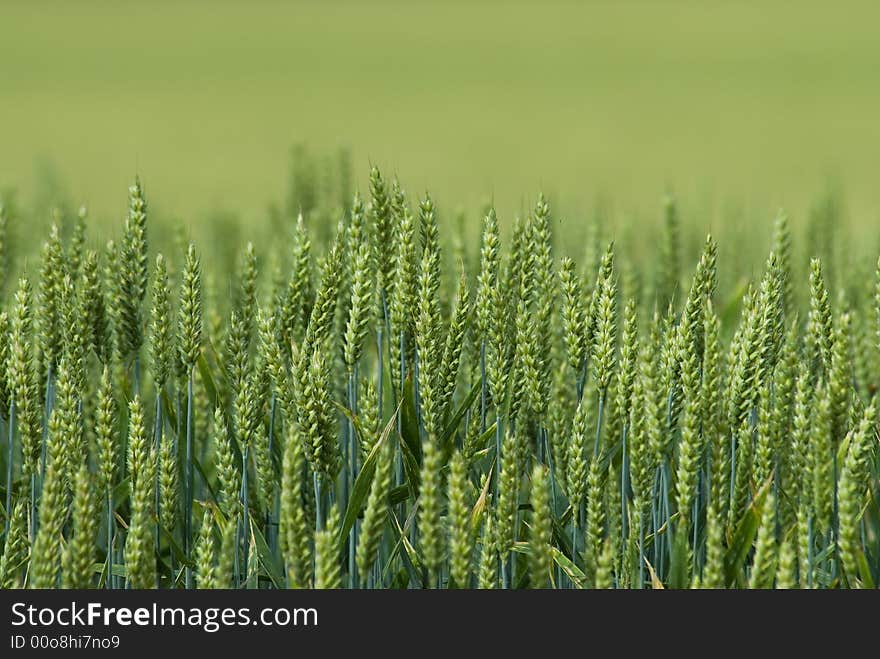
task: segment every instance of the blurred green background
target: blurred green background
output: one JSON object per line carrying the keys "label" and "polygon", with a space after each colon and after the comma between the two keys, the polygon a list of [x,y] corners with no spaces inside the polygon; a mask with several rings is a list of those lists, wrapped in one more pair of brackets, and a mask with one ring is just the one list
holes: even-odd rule
{"label": "blurred green background", "polygon": [[868,227],[878,220],[877,161],[880,150],[880,6],[875,2],[436,2],[146,2],[2,0],[0,14],[0,189],[16,188],[20,205],[38,208],[55,194],[86,202],[97,220],[117,223],[125,212],[127,186],[138,172],[145,181],[152,209],[184,219],[198,232],[217,210],[233,211],[245,222],[262,222],[271,203],[283,206],[288,184],[291,144],[304,143],[318,155],[348,146],[361,190],[371,162],[399,175],[412,193],[429,188],[442,208],[467,208],[476,217],[480,204],[492,197],[504,218],[530,204],[538,190],[546,191],[569,223],[599,207],[617,216],[658,218],[663,192],[674,189],[691,220],[712,226],[734,207],[739,216],[767,223],[782,204],[797,222],[829,190],[842,192],[849,221]]}

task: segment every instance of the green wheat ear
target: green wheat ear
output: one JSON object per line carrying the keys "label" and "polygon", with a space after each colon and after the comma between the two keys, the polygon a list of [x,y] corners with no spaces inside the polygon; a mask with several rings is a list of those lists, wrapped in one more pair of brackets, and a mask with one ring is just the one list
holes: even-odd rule
{"label": "green wheat ear", "polygon": [[574,261],[566,256],[560,263],[559,282],[563,297],[562,316],[563,331],[568,363],[576,377],[580,376],[587,353],[586,318],[582,302],[583,298],[582,283],[576,271]]}
{"label": "green wheat ear", "polygon": [[343,249],[343,231],[338,231],[336,236],[329,248],[323,263],[321,278],[299,353],[302,361],[297,364],[299,370],[305,370],[312,353],[325,343],[333,326],[333,322],[336,311],[339,290],[341,285]]}
{"label": "green wheat ear", "polygon": [[568,461],[566,469],[568,486],[568,497],[573,510],[580,511],[586,496],[587,473],[589,465],[587,457],[587,441],[589,430],[589,403],[582,400],[577,407],[572,425],[572,432],[566,453]]}
{"label": "green wheat ear", "polygon": [[132,280],[136,294],[142,300],[147,290],[148,280],[147,231],[147,204],[143,187],[138,177],[129,189],[129,210],[127,219],[125,236],[133,267]]}
{"label": "green wheat ear", "polygon": [[584,556],[585,574],[589,580],[595,580],[599,557],[602,550],[602,545],[606,530],[606,513],[604,495],[606,475],[602,470],[600,455],[595,455],[592,459],[588,473],[587,482],[586,521],[586,538],[584,550]]}
{"label": "green wheat ear", "polygon": [[255,319],[255,310],[257,302],[258,266],[258,261],[255,247],[252,242],[248,242],[241,257],[239,284],[234,309],[247,318],[250,325],[249,330],[253,330],[252,325]]}
{"label": "green wheat ear", "polygon": [[680,279],[681,247],[680,223],[675,199],[671,196],[667,196],[663,201],[663,229],[661,240],[659,270],[657,274],[657,298],[658,306],[662,309],[669,306],[675,295]]}
{"label": "green wheat ear", "polygon": [[831,397],[828,388],[823,386],[816,394],[816,404],[813,412],[812,431],[810,437],[808,477],[812,487],[812,496],[811,505],[817,533],[824,533],[831,523],[834,494],[834,466],[832,460],[833,451],[832,438],[833,421]]}
{"label": "green wheat ear", "polygon": [[480,589],[495,589],[497,586],[497,577],[498,555],[494,541],[493,518],[491,514],[485,514],[480,541],[480,554],[478,571],[477,586]]}
{"label": "green wheat ear", "polygon": [[422,449],[423,460],[422,465],[418,524],[422,554],[428,574],[429,581],[436,581],[444,557],[444,549],[441,531],[441,516],[442,504],[441,483],[442,451],[433,437],[429,437],[423,444]]}
{"label": "green wheat ear", "polygon": [[371,245],[366,239],[362,239],[359,243],[355,245],[353,276],[351,284],[351,297],[349,309],[349,315],[344,336],[344,358],[349,374],[353,373],[362,353],[368,330],[368,323],[373,307],[373,300],[375,296],[375,284],[372,266],[372,258]]}
{"label": "green wheat ear", "polygon": [[136,358],[143,341],[142,318],[142,304],[146,294],[149,280],[147,238],[147,208],[146,201],[140,181],[136,179],[135,184],[129,188],[129,211],[125,222],[122,240],[120,245],[115,279],[118,292],[120,305],[118,311],[119,329],[118,338],[120,355],[126,358]]}
{"label": "green wheat ear", "polygon": [[325,528],[315,533],[315,573],[314,588],[319,589],[341,589],[341,566],[338,551],[337,541],[341,524],[339,509],[335,504],[329,511]]}
{"label": "green wheat ear", "polygon": [[360,384],[359,389],[358,415],[360,419],[359,429],[360,451],[362,460],[366,459],[379,437],[378,396],[374,382],[370,379],[363,379]]}
{"label": "green wheat ear", "polygon": [[206,508],[204,513],[197,543],[195,549],[196,575],[196,587],[200,589],[212,589],[217,587],[217,583],[215,563],[216,547],[214,537],[214,521],[213,514],[210,508]]}
{"label": "green wheat ear", "polygon": [[502,444],[500,476],[495,511],[494,537],[496,549],[503,563],[507,559],[513,547],[518,503],[518,483],[520,471],[516,455],[517,438],[509,429],[505,434]]}
{"label": "green wheat ear", "polygon": [[841,561],[850,587],[861,587],[863,575],[860,570],[861,546],[861,527],[862,503],[865,498],[865,484],[870,478],[871,445],[875,439],[876,429],[876,412],[873,402],[865,411],[857,428],[848,434],[848,449],[844,458],[840,476],[838,492],[839,500],[839,523],[838,546]]}
{"label": "green wheat ear", "polygon": [[776,514],[777,506],[775,493],[771,491],[767,496],[762,509],[761,519],[755,544],[755,553],[748,585],[750,589],[763,588],[772,588],[773,582],[777,567],[778,553],[778,548],[776,536]]}
{"label": "green wheat ear", "polygon": [[846,433],[850,412],[852,393],[853,365],[851,355],[852,316],[845,312],[838,316],[834,328],[830,367],[828,382],[831,399],[832,431],[832,442],[836,445],[841,441]]}
{"label": "green wheat ear", "polygon": [[500,266],[500,239],[497,218],[494,208],[490,208],[483,221],[480,257],[480,269],[478,277],[475,306],[476,326],[480,341],[489,341],[489,332],[491,324],[491,291],[497,284]]}
{"label": "green wheat ear", "polygon": [[173,534],[179,515],[180,488],[177,455],[175,445],[172,437],[168,435],[162,439],[159,451],[158,461],[159,491],[160,495],[158,515],[163,527],[169,534]]}
{"label": "green wheat ear", "polygon": [[772,246],[772,250],[778,257],[783,279],[782,301],[785,317],[791,317],[794,307],[793,290],[792,249],[792,239],[788,214],[780,208],[774,221]]}
{"label": "green wheat ear", "polygon": [[395,241],[396,245],[393,284],[389,297],[391,335],[390,339],[391,375],[395,390],[399,390],[411,364],[414,351],[415,322],[412,310],[416,308],[418,281],[415,234],[416,230],[414,219],[408,207],[402,190],[397,187],[394,196],[394,209],[397,216]]}
{"label": "green wheat ear", "polygon": [[797,587],[797,551],[795,543],[791,537],[782,541],[779,551],[776,579],[776,588],[782,590],[793,589]]}
{"label": "green wheat ear", "polygon": [[307,517],[304,504],[303,483],[306,461],[304,453],[304,440],[299,427],[294,423],[287,423],[281,477],[280,512],[279,537],[282,555],[286,569],[289,587],[306,587],[311,576],[310,564],[311,558]]}
{"label": "green wheat ear", "polygon": [[538,354],[543,356],[538,369],[538,375],[535,410],[540,415],[545,414],[548,403],[549,389],[551,380],[552,364],[549,357],[554,341],[554,329],[552,324],[557,302],[557,280],[555,275],[550,207],[543,194],[540,194],[536,202],[530,227],[531,231],[529,239],[530,247],[534,254],[535,277],[535,341]]}
{"label": "green wheat ear", "polygon": [[552,537],[552,523],[550,503],[549,480],[548,470],[542,465],[536,465],[532,471],[530,500],[532,505],[532,515],[529,541],[531,553],[529,567],[531,588],[547,588],[550,582],[550,570],[552,563],[551,545]]}
{"label": "green wheat ear", "polygon": [[596,572],[595,585],[595,589],[609,589],[614,587],[613,574],[614,558],[613,545],[610,538],[604,542],[598,557]]}
{"label": "green wheat ear", "polygon": [[39,305],[37,309],[37,325],[39,332],[42,363],[41,379],[47,376],[60,357],[62,348],[63,281],[67,273],[67,268],[58,225],[53,223],[49,238],[44,244],[41,255],[39,294]]}
{"label": "green wheat ear", "polygon": [[292,341],[302,341],[314,301],[314,285],[312,279],[312,246],[302,214],[300,213],[297,219],[292,249],[292,267],[280,307],[279,321],[281,337],[287,346]]}
{"label": "green wheat ear", "polygon": [[72,511],[73,538],[68,541],[63,558],[63,576],[62,585],[66,588],[82,589],[91,587],[94,573],[93,568],[96,553],[97,525],[98,516],[97,501],[94,496],[92,479],[85,462],[77,470],[74,480],[74,493]]}
{"label": "green wheat ear", "polygon": [[424,245],[420,268],[415,333],[418,367],[418,381],[422,420],[426,436],[435,435],[440,429],[440,424],[443,384],[440,380],[442,353],[442,321],[439,294],[441,282],[441,256],[439,242],[437,235],[437,222],[433,203],[428,196],[422,203],[420,209]]}
{"label": "green wheat ear", "polygon": [[71,379],[77,391],[85,391],[86,386],[87,352],[89,348],[89,329],[87,325],[86,306],[82,287],[75,287],[71,276],[66,276],[63,282],[62,295],[63,308],[62,322],[66,329],[63,344],[63,355],[71,372]]}
{"label": "green wheat ear", "polygon": [[591,359],[596,386],[602,399],[607,391],[614,366],[617,319],[616,314],[616,305],[617,289],[613,271],[613,244],[609,246],[600,268],[600,278],[597,282],[598,295],[595,299],[596,303],[591,316],[591,323],[593,330],[593,338]]}
{"label": "green wheat ear", "polygon": [[125,540],[124,552],[128,582],[131,588],[142,589],[156,588],[156,565],[154,553],[154,532],[155,526],[152,520],[154,512],[154,483],[156,467],[156,456],[147,440],[143,414],[139,399],[135,398],[130,404],[129,425],[129,444],[128,465],[132,484],[131,505],[131,514],[128,533]]}
{"label": "green wheat ear", "polygon": [[638,309],[634,298],[629,298],[626,303],[623,314],[623,325],[621,337],[619,369],[615,402],[616,410],[625,423],[629,423],[630,413],[633,407],[635,382],[637,377],[638,361]]}
{"label": "green wheat ear", "polygon": [[384,180],[378,167],[372,166],[370,174],[370,193],[371,197],[370,214],[374,229],[375,243],[375,257],[377,264],[377,290],[384,294],[391,288],[394,265],[393,255],[394,223],[395,216],[392,211],[392,200]]}
{"label": "green wheat ear", "polygon": [[46,443],[46,453],[49,460],[55,462],[66,484],[73,482],[71,463],[73,459],[80,459],[84,452],[81,413],[77,393],[77,385],[73,378],[73,374],[65,357],[59,364],[58,369],[56,404],[48,420],[48,435]]}
{"label": "green wheat ear", "polygon": [[232,583],[234,574],[234,564],[236,559],[237,551],[236,547],[238,539],[237,531],[239,522],[239,515],[236,510],[236,513],[225,519],[220,528],[221,536],[220,548],[215,575],[216,573],[216,588],[230,588]]}
{"label": "green wheat ear", "polygon": [[305,385],[301,395],[300,423],[306,445],[306,456],[312,471],[329,480],[334,479],[341,465],[341,458],[335,435],[337,422],[331,402],[329,372],[322,349],[316,350],[308,365]]}
{"label": "green wheat ear", "polygon": [[4,549],[0,563],[0,589],[6,589],[21,588],[23,581],[23,566],[27,561],[28,547],[26,505],[23,500],[19,500],[13,509],[9,524],[9,530],[5,539]]}
{"label": "green wheat ear", "polygon": [[82,268],[82,294],[84,301],[85,322],[88,335],[88,343],[102,363],[107,363],[112,353],[112,338],[110,334],[109,314],[106,304],[106,293],[101,274],[99,256],[96,251],[90,250],[86,253]]}
{"label": "green wheat ear", "polygon": [[157,390],[162,391],[168,379],[171,367],[172,339],[170,320],[170,292],[166,265],[164,257],[160,254],[156,259],[154,273],[153,293],[151,310],[150,353],[153,379]]}
{"label": "green wheat ear", "polygon": [[448,520],[450,559],[450,575],[457,588],[469,588],[473,554],[473,535],[471,526],[470,486],[466,461],[460,452],[455,452],[450,461],[448,484]]}
{"label": "green wheat ear", "polygon": [[361,529],[356,554],[356,560],[359,574],[363,584],[368,584],[370,580],[370,571],[378,556],[379,547],[388,513],[388,498],[391,485],[391,478],[392,454],[389,443],[382,447],[373,478]]}
{"label": "green wheat ear", "polygon": [[807,336],[809,355],[814,372],[827,373],[831,365],[831,350],[833,337],[832,316],[828,292],[823,274],[821,262],[815,258],[811,260],[809,281],[810,285],[810,309],[808,319]]}
{"label": "green wheat ear", "polygon": [[190,244],[187,253],[182,277],[179,312],[178,333],[178,348],[180,356],[180,361],[187,375],[192,373],[201,351],[202,337],[202,301],[201,268],[199,259],[196,253],[194,245]]}
{"label": "green wheat ear", "polygon": [[31,344],[32,318],[32,304],[30,283],[26,278],[21,278],[15,297],[15,301],[9,330],[10,336],[7,372],[7,379],[10,390],[10,403],[14,403],[19,411],[19,428],[25,453],[25,466],[29,466],[33,457],[31,444],[32,434],[36,429],[28,426],[33,419],[32,414],[22,415],[23,410],[29,410],[33,400],[36,387]]}
{"label": "green wheat ear", "polygon": [[97,452],[98,481],[99,491],[109,494],[114,486],[114,480],[118,468],[119,454],[117,431],[117,413],[110,368],[104,365],[98,389],[95,433]]}
{"label": "green wheat ear", "polygon": [[232,438],[228,429],[225,416],[221,408],[217,407],[214,411],[212,430],[212,435],[215,452],[220,504],[222,511],[228,516],[234,513],[238,502],[241,485],[241,475],[233,447]]}
{"label": "green wheat ear", "polygon": [[29,571],[29,587],[39,589],[56,588],[60,569],[62,549],[61,534],[64,521],[67,514],[67,504],[64,489],[63,475],[58,464],[51,460],[46,465],[40,508],[40,525],[32,548]]}
{"label": "green wheat ear", "polygon": [[463,348],[466,341],[466,334],[469,327],[471,309],[469,299],[468,282],[463,269],[459,278],[459,282],[440,363],[440,374],[437,379],[440,389],[440,414],[446,416],[452,403],[461,365]]}

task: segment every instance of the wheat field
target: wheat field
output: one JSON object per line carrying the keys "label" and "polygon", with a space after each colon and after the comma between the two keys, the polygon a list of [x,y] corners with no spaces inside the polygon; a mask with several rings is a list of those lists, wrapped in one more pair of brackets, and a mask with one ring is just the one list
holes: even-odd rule
{"label": "wheat field", "polygon": [[305,171],[291,193],[299,213],[286,219],[271,242],[224,245],[234,256],[189,241],[181,227],[151,223],[144,183],[134,181],[124,222],[117,232],[92,232],[87,211],[57,213],[37,259],[27,256],[27,213],[0,207],[0,410],[3,536],[0,584],[4,588],[873,588],[880,577],[880,474],[876,394],[880,372],[880,263],[845,252],[838,205],[828,198],[795,228],[784,211],[772,211],[772,238],[767,245],[725,227],[718,236],[695,235],[671,196],[659,203],[654,241],[587,221],[574,248],[557,231],[551,200],[539,193],[522,217],[502,218],[487,206],[476,244],[429,194],[413,195],[373,165],[365,194],[349,193],[342,169],[332,190]]}

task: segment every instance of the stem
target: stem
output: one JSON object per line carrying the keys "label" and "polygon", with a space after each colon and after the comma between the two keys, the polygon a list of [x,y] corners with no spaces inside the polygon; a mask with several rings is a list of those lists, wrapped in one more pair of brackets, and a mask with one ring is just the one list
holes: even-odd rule
{"label": "stem", "polygon": [[32,546],[35,539],[36,533],[36,506],[37,480],[36,473],[32,473],[30,478],[31,482],[31,500],[30,504],[31,508],[31,514],[30,535],[29,539]]}
{"label": "stem", "polygon": [[666,540],[666,555],[671,556],[673,550],[672,545],[672,535],[670,531],[669,524],[671,514],[671,510],[669,496],[669,487],[670,483],[669,464],[665,459],[661,467],[661,492],[664,514],[663,521],[666,526],[665,536]]}
{"label": "stem", "polygon": [[[192,514],[192,503],[194,488],[193,451],[193,426],[194,380],[192,371],[190,371],[187,386],[186,446],[184,521],[184,553],[188,560],[191,556]],[[190,590],[193,585],[192,567],[188,564],[185,570],[185,587]]]}
{"label": "stem", "polygon": [[324,521],[322,515],[322,488],[321,479],[318,473],[314,471],[313,476],[313,482],[315,497],[316,516],[315,514],[316,533],[322,530],[324,526]]}
{"label": "stem", "polygon": [[390,354],[390,342],[392,338],[391,328],[387,302],[387,294],[384,286],[381,291],[382,318],[377,331],[377,350],[378,354],[377,377],[378,412],[380,423],[381,424],[383,416],[384,368],[384,337],[387,333],[389,344],[389,356]]}
{"label": "stem", "polygon": [[[348,468],[347,476],[349,497],[357,476],[357,447],[356,434],[353,422],[350,418],[348,423],[349,427],[348,440]],[[357,588],[360,583],[358,577],[356,559],[357,527],[357,519],[349,531],[348,558],[348,565],[350,588]],[[349,376],[348,388],[349,408],[352,415],[357,414],[357,398],[356,383],[357,365]]]}
{"label": "stem", "polygon": [[14,436],[12,419],[10,419],[8,434],[7,467],[6,490],[6,503],[5,508],[6,514],[4,538],[9,538],[10,525],[12,513],[13,470],[14,454]]}
{"label": "stem", "polygon": [[645,566],[644,543],[644,510],[640,508],[639,513],[639,589],[643,589],[645,580]]}
{"label": "stem", "polygon": [[242,508],[242,515],[239,529],[242,548],[242,573],[247,581],[249,577],[249,540],[248,540],[250,520],[249,519],[249,493],[248,482],[249,444],[246,444],[242,455],[242,483],[240,495],[240,500]]}
{"label": "stem", "polygon": [[486,360],[486,343],[484,338],[481,342],[480,353],[480,366],[481,388],[481,406],[480,410],[481,414],[480,421],[480,425],[481,433],[485,431],[486,425],[487,403],[487,397]]}
{"label": "stem", "polygon": [[133,393],[138,396],[140,395],[140,356],[136,353],[134,360],[134,372]]}
{"label": "stem", "polygon": [[383,357],[384,353],[383,346],[383,328],[380,326],[377,331],[377,350],[378,354],[377,373],[377,383],[378,417],[381,425],[382,420],[383,404],[383,397],[384,363]]}
{"label": "stem", "polygon": [[[162,423],[161,389],[157,391],[156,404],[154,437],[155,455],[158,462],[161,455]],[[160,489],[160,470],[156,469],[154,488],[154,500],[156,515],[156,552],[159,553],[161,548],[161,539],[160,530],[161,526]]]}
{"label": "stem", "polygon": [[[283,565],[279,549],[279,544],[278,540],[279,536],[279,523],[276,521],[274,524],[274,543],[272,549],[273,556]],[[275,520],[279,520],[280,518],[280,493],[279,488],[276,488],[274,495],[273,512],[273,516]]]}
{"label": "stem", "polygon": [[659,509],[658,499],[660,472],[659,465],[655,470],[654,479],[652,485],[651,507],[654,563],[655,567],[659,565],[660,557],[660,544],[658,540],[657,533],[659,526]]}
{"label": "stem", "polygon": [[627,506],[628,494],[628,480],[629,464],[627,450],[628,426],[625,422],[622,429],[621,454],[621,480],[620,484],[621,492],[621,546],[625,547],[627,543],[628,533],[628,510]]}
{"label": "stem", "polygon": [[577,402],[580,403],[582,399],[586,381],[588,360],[586,358],[582,360],[582,365],[580,371],[577,376],[576,385]]}
{"label": "stem", "polygon": [[406,376],[406,337],[405,332],[401,329],[399,340],[400,354],[399,372],[400,374],[400,385],[401,389],[400,393],[402,398],[403,389]]}
{"label": "stem", "polygon": [[729,496],[730,500],[729,509],[733,511],[735,508],[735,494],[736,468],[737,464],[736,455],[736,433],[732,431],[730,441],[730,461],[731,465],[730,476],[730,492]]}
{"label": "stem", "polygon": [[780,492],[779,488],[780,474],[780,469],[777,458],[776,464],[774,466],[773,480],[774,502],[774,509],[775,529],[776,537],[781,537],[782,531],[782,522],[780,516],[779,510]]}
{"label": "stem", "polygon": [[832,582],[837,575],[837,569],[838,565],[837,556],[837,545],[839,517],[838,504],[838,478],[839,474],[838,465],[838,452],[836,447],[832,446],[833,491],[832,506],[832,517],[829,532],[829,546],[834,547],[834,551],[829,552],[830,570]]}
{"label": "stem", "polygon": [[179,439],[183,432],[182,400],[179,380],[175,387],[176,391],[176,399],[175,403],[176,409],[176,437]]}
{"label": "stem", "polygon": [[[276,406],[277,400],[275,391],[272,391],[269,414],[268,435],[268,448],[270,465],[272,465],[274,446],[274,429]],[[272,519],[273,521],[273,512],[267,501],[267,507],[265,523],[266,525],[266,539],[271,552],[274,556],[277,544],[277,533],[273,532]],[[274,467],[272,470],[274,475]]]}
{"label": "stem", "polygon": [[240,530],[241,521],[240,516],[236,515],[235,524],[235,541],[233,544],[234,551],[233,572],[233,581],[234,587],[238,587],[242,580],[240,567],[241,561]]}
{"label": "stem", "polygon": [[[124,547],[114,547],[115,561],[120,565],[124,564]],[[120,575],[115,577],[115,589],[125,589],[127,586],[124,578]]]}
{"label": "stem", "polygon": [[577,514],[573,510],[572,519],[572,533],[571,537],[572,541],[572,557],[571,555],[572,564],[576,566],[577,564],[577,523],[576,518]]}
{"label": "stem", "polygon": [[597,425],[593,457],[597,458],[599,454],[601,433],[602,429],[606,394],[604,389],[599,392],[598,411]]}
{"label": "stem", "polygon": [[[403,392],[405,376],[405,336],[403,330],[401,330],[399,342],[400,341],[400,398],[403,399]],[[404,480],[402,451],[399,447],[395,447],[395,471],[396,483],[401,486]],[[397,418],[396,422],[398,435],[402,437],[402,404],[397,412]],[[406,507],[404,502],[399,505],[399,516],[403,517]]]}
{"label": "stem", "polygon": [[812,513],[808,517],[808,542],[807,553],[808,567],[807,582],[809,590],[813,588],[813,574],[814,570],[813,567],[814,563],[813,548],[813,522]]}
{"label": "stem", "polygon": [[114,509],[112,487],[108,485],[107,494],[107,564],[108,566],[107,570],[106,587],[112,590],[114,586],[113,565],[113,543],[115,526],[113,512]]}
{"label": "stem", "polygon": [[[54,405],[53,368],[53,363],[48,364],[45,394],[45,410],[42,434],[40,464],[41,462],[40,475],[40,491],[42,491],[42,483],[46,469],[48,430],[48,421],[51,415]],[[37,525],[35,520],[34,525],[36,531]],[[35,515],[34,520],[38,519]]]}
{"label": "stem", "polygon": [[[402,400],[405,379],[406,363],[405,349],[406,345],[404,330],[401,328],[399,340],[400,352],[400,361],[399,365],[400,373],[400,397]],[[404,480],[402,451],[399,447],[395,449],[396,456],[395,461],[396,483],[401,486]],[[397,427],[398,435],[402,435],[402,404],[397,413]],[[399,515],[403,517],[406,506],[405,502],[399,505]]]}
{"label": "stem", "polygon": [[576,566],[579,545],[583,545],[583,564],[585,577],[588,577],[587,572],[587,568],[586,551],[588,542],[585,531],[586,527],[586,508],[585,504],[582,500],[578,506],[577,517],[573,516],[573,550],[572,559]]}
{"label": "stem", "polygon": [[698,544],[698,523],[699,507],[700,489],[698,485],[696,496],[694,500],[692,518],[693,532],[692,536],[693,546],[693,558],[692,575],[695,576],[699,574],[698,565],[699,567],[699,560],[697,542]]}
{"label": "stem", "polygon": [[833,532],[831,528],[828,528],[824,535],[824,542],[823,551],[827,556],[827,573],[829,576],[829,581],[835,577],[835,559],[834,550],[836,549],[831,543],[833,542],[832,538]]}
{"label": "stem", "polygon": [[[552,450],[549,444],[549,438],[545,430],[543,439],[545,444],[545,449],[550,476],[552,514],[555,515],[558,508],[557,496],[556,466]],[[556,570],[556,583],[561,586],[563,573],[560,566],[557,563]]]}
{"label": "stem", "polygon": [[499,498],[499,491],[502,462],[502,433],[501,412],[500,408],[496,408],[496,429],[495,433],[496,455],[496,469],[494,489],[495,502],[497,502]]}
{"label": "stem", "polygon": [[413,366],[414,405],[417,425],[420,437],[423,435],[421,406],[419,381],[420,377],[419,358],[418,352],[416,349]]}

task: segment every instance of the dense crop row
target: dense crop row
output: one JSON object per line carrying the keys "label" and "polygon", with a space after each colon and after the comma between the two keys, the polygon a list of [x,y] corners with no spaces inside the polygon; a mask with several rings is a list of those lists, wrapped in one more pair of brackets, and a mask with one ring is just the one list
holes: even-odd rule
{"label": "dense crop row", "polygon": [[765,267],[751,281],[719,291],[716,242],[707,237],[692,273],[682,271],[681,229],[671,200],[665,207],[661,247],[649,267],[621,266],[612,243],[581,264],[556,254],[549,204],[540,196],[527,218],[515,222],[506,248],[491,208],[483,221],[479,260],[459,258],[452,273],[432,198],[412,200],[373,168],[367,201],[356,195],[328,241],[319,240],[309,211],[284,235],[284,257],[270,270],[247,243],[234,277],[202,260],[195,245],[150,257],[146,200],[140,183],[134,184],[122,236],[97,252],[88,248],[85,213],[53,228],[43,247],[38,274],[13,281],[4,236],[11,219],[0,209],[0,269],[9,292],[0,305],[0,409],[3,534],[1,587],[371,587],[489,588],[798,587],[873,587],[880,576],[876,387],[879,375],[880,283],[839,276],[833,289],[820,260],[798,264],[785,214],[779,214]]}

